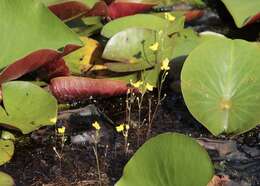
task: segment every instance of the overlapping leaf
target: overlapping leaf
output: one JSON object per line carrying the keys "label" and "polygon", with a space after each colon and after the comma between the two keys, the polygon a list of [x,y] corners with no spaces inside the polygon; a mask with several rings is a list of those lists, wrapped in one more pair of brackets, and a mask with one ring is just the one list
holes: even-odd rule
{"label": "overlapping leaf", "polygon": [[238,27],[240,28],[246,25],[260,20],[260,1],[258,0],[249,0],[251,1],[245,0],[222,0],[222,1],[230,12],[233,17],[235,22],[237,26]]}
{"label": "overlapping leaf", "polygon": [[84,37],[81,38],[84,44],[85,45],[81,48],[69,54],[63,58],[71,73],[74,74],[80,74],[84,72],[88,71],[92,69],[103,69],[107,67],[100,65],[95,64],[98,62],[98,58],[100,58],[102,53],[100,44],[96,41],[96,40]]}
{"label": "overlapping leaf", "polygon": [[[1,26],[0,35],[0,39],[1,43],[5,43],[2,47],[0,58],[0,70],[15,62],[18,63],[16,78],[28,72],[36,69],[50,61],[54,60],[60,54],[56,51],[70,44],[80,45],[81,43],[77,36],[59,20],[41,3],[37,1],[31,0],[19,1],[21,0],[2,0],[0,3],[0,28]],[[5,81],[7,78],[0,75],[1,82]],[[20,70],[20,68],[24,68],[24,66],[27,66],[27,70]]]}
{"label": "overlapping leaf", "polygon": [[184,19],[180,16],[178,19],[171,23],[167,20],[163,18],[156,16],[148,14],[139,14],[137,15],[124,17],[110,22],[104,26],[101,32],[102,35],[108,38],[110,38],[117,33],[126,29],[129,28],[135,27],[136,28],[144,28],[153,30],[158,31],[163,30],[167,30],[168,33],[173,33],[178,31],[184,27]]}

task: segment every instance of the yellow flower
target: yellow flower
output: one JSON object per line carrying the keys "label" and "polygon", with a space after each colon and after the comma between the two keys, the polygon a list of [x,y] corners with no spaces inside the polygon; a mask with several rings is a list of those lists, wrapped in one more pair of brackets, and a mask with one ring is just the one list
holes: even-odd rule
{"label": "yellow flower", "polygon": [[146,84],[145,88],[150,91],[153,91],[153,87],[154,88],[151,84],[147,83]]}
{"label": "yellow flower", "polygon": [[62,134],[62,136],[65,132],[65,129],[67,129],[63,126],[57,129],[58,130],[58,134]]}
{"label": "yellow flower", "polygon": [[163,31],[161,30],[157,33],[160,35],[164,34],[163,33]]}
{"label": "yellow flower", "polygon": [[130,128],[130,127],[127,123],[125,126],[126,130],[129,130]]}
{"label": "yellow flower", "polygon": [[169,64],[169,60],[170,59],[166,58],[162,61],[161,68],[161,70],[165,70],[165,71],[170,69]]}
{"label": "yellow flower", "polygon": [[[52,123],[56,123],[57,119],[57,117],[53,117],[55,118],[51,118],[50,121]],[[1,101],[1,96],[0,99]]]}
{"label": "yellow flower", "polygon": [[100,130],[101,129],[100,125],[96,120],[92,125],[96,130]]}
{"label": "yellow flower", "polygon": [[153,51],[157,51],[159,47],[159,43],[157,42],[155,43],[148,48],[151,49]]}
{"label": "yellow flower", "polygon": [[131,79],[130,82],[130,83],[133,87],[138,88],[144,83],[141,81],[140,80],[134,83]]}
{"label": "yellow flower", "polygon": [[116,131],[118,132],[122,132],[124,129],[124,124],[120,124],[120,125],[116,127]]}
{"label": "yellow flower", "polygon": [[164,15],[166,20],[167,19],[169,21],[174,21],[176,18],[172,15],[170,13],[166,12]]}

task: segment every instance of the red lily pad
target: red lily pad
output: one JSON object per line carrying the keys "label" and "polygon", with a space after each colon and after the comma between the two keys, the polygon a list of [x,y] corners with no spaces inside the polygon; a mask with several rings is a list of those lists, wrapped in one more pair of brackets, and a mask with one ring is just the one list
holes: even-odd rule
{"label": "red lily pad", "polygon": [[[59,61],[61,57],[79,48],[79,46],[73,45],[67,45],[64,49],[62,53],[54,50],[48,49],[44,49],[36,51],[17,61],[10,65],[0,73],[0,85],[4,82],[16,79],[43,66],[47,69],[49,69],[47,72],[45,69],[45,73],[50,77],[55,77],[58,75],[53,75],[56,71],[56,74],[63,75],[64,75],[68,74],[67,69],[63,66],[61,70],[61,62],[53,63],[52,65],[52,62]],[[52,75],[48,75],[51,73]],[[59,72],[57,71],[60,70]]]}
{"label": "red lily pad", "polygon": [[86,16],[98,16],[107,17],[108,15],[108,8],[107,4],[103,1],[99,1],[101,2],[97,2],[92,9],[88,11],[85,15]]}
{"label": "red lily pad", "polygon": [[260,13],[256,14],[255,16],[251,17],[247,23],[247,25],[260,21]]}
{"label": "red lily pad", "polygon": [[184,13],[185,19],[186,21],[190,21],[195,20],[203,16],[204,15],[204,11],[202,10],[190,10]]}
{"label": "red lily pad", "polygon": [[68,1],[66,2],[60,3],[52,5],[51,4],[48,8],[58,17],[62,20],[64,20],[69,19],[69,18],[78,16],[83,14],[90,10],[90,8],[85,4],[81,2],[77,1]]}
{"label": "red lily pad", "polygon": [[23,75],[33,71],[45,64],[56,59],[57,59],[60,54],[57,51],[49,49],[43,49],[32,53],[29,55],[21,59],[10,65],[4,70],[1,72],[0,77],[0,84],[2,84],[4,82],[16,79],[22,76]]}
{"label": "red lily pad", "polygon": [[68,76],[70,75],[70,71],[65,62],[61,57],[60,59],[53,62],[50,62],[45,65],[38,70],[37,73],[40,79],[48,80],[57,77],[64,76]]}
{"label": "red lily pad", "polygon": [[106,96],[106,97],[119,95],[126,94],[129,88],[125,82],[120,80],[100,79],[96,79],[85,77],[67,76],[69,77],[59,77],[52,79],[50,85],[49,84],[49,89],[59,102],[63,102],[79,100],[83,100],[88,98],[91,96]]}

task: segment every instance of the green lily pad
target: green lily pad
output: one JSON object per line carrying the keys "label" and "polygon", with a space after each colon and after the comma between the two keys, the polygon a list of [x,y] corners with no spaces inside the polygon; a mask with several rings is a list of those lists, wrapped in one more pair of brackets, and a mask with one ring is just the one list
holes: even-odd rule
{"label": "green lily pad", "polygon": [[207,152],[193,139],[177,133],[165,133],[155,137],[146,142],[134,155],[127,164],[124,169],[123,175],[116,184],[116,186],[206,186],[212,177],[213,175],[213,166]]}
{"label": "green lily pad", "polygon": [[13,81],[2,84],[2,88],[3,100],[4,108],[0,106],[0,123],[5,124],[5,125],[19,129],[25,134],[29,133],[34,130],[46,125],[52,125],[56,123],[57,117],[57,102],[55,98],[46,91],[39,87],[33,84],[28,82],[18,81]]}
{"label": "green lily pad", "polygon": [[0,165],[2,165],[9,161],[12,157],[14,152],[14,146],[13,141],[9,140],[0,139]]}
{"label": "green lily pad", "polygon": [[184,27],[184,18],[182,17],[177,18],[175,21],[171,22],[163,18],[154,15],[146,14],[138,14],[136,15],[123,17],[112,21],[105,25],[102,30],[101,33],[104,37],[110,38],[117,33],[126,29],[135,27],[136,28],[142,28],[149,29],[157,31],[163,30],[167,30],[168,33],[172,33],[176,32],[180,30]]}
{"label": "green lily pad", "polygon": [[241,40],[232,40],[219,37],[218,39],[210,40],[201,44],[191,52],[184,64],[181,76],[181,82],[182,90],[185,102],[189,110],[195,118],[199,121],[211,132],[215,135],[222,133],[240,134],[253,128],[260,123],[260,98],[259,94],[260,88],[260,60],[260,50],[255,44]]}
{"label": "green lily pad", "polygon": [[222,0],[222,1],[225,5],[233,17],[234,20],[237,26],[238,27],[240,28],[244,26],[250,21],[252,17],[258,14],[260,14],[260,1],[258,0]]}
{"label": "green lily pad", "polygon": [[1,0],[0,3],[0,39],[1,43],[5,43],[1,46],[0,65],[0,69],[1,69],[11,64],[17,60],[35,51],[42,49],[50,49],[57,50],[69,44],[81,45],[81,42],[75,34],[63,23],[54,15],[51,13],[45,5],[38,1],[32,0],[20,1],[22,0]]}
{"label": "green lily pad", "polygon": [[[108,42],[106,46],[102,55],[103,58],[114,61],[125,62],[116,66],[122,65],[122,70],[119,68],[112,68],[112,64],[107,68],[111,68],[111,70],[119,72],[125,72],[126,64],[128,64],[127,67],[129,70],[133,71],[141,70],[148,67],[152,67],[154,63],[155,57],[153,51],[148,47],[156,42],[156,32],[148,29],[134,28],[129,28],[114,35]],[[131,70],[131,66],[135,67]]]}
{"label": "green lily pad", "polygon": [[5,186],[14,186],[15,185],[14,181],[12,177],[5,173],[0,171],[0,185]]}

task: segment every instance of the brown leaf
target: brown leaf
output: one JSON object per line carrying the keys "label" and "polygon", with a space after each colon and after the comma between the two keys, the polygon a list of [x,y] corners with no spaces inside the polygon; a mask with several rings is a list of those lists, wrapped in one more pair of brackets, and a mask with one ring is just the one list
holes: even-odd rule
{"label": "brown leaf", "polygon": [[127,84],[124,82],[119,80],[99,79],[94,79],[86,77],[67,76],[69,77],[60,77],[52,79],[50,85],[49,84],[49,89],[56,98],[61,102],[71,101],[82,100],[89,98],[91,96],[113,96],[125,94],[127,92],[128,88]]}
{"label": "brown leaf", "polygon": [[82,15],[91,9],[85,5],[85,4],[78,1],[66,1],[66,2],[55,4],[48,7],[54,14],[62,20],[64,20],[68,19],[72,17],[76,17]]}
{"label": "brown leaf", "polygon": [[79,48],[79,46],[73,45],[69,45],[65,47],[63,52],[62,53],[55,50],[49,49],[42,49],[34,52],[28,55],[23,58],[18,60],[4,69],[1,73],[0,76],[0,85],[4,82],[16,79],[43,66],[51,62],[58,60],[64,55],[78,48]]}

